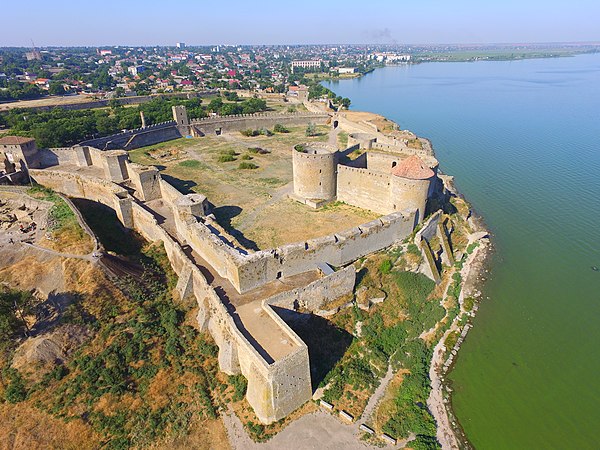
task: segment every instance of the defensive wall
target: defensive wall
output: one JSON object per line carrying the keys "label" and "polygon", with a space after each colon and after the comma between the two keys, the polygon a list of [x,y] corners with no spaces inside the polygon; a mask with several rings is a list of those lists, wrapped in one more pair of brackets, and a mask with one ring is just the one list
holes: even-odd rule
{"label": "defensive wall", "polygon": [[79,146],[88,146],[97,148],[101,150],[120,149],[130,150],[171,140],[190,135],[196,136],[220,134],[222,132],[240,131],[246,129],[272,128],[275,124],[279,124],[291,126],[304,125],[309,121],[319,125],[326,124],[330,118],[329,114],[325,113],[295,112],[297,113],[265,113],[210,117],[188,121],[186,113],[185,123],[181,124],[175,120],[160,123],[126,131],[108,136],[91,139],[81,142]]}
{"label": "defensive wall", "polygon": [[249,129],[272,128],[274,125],[279,124],[290,126],[298,126],[305,125],[309,122],[319,125],[325,125],[330,119],[330,115],[325,112],[296,112],[294,113],[264,113],[209,117],[198,119],[192,119],[189,125],[205,135],[213,135],[225,132],[239,131]]}
{"label": "defensive wall", "polygon": [[[193,294],[198,304],[198,321],[202,330],[210,332],[219,347],[219,362],[221,370],[229,374],[241,374],[248,379],[248,400],[261,422],[268,423],[281,419],[308,400],[312,394],[307,346],[266,302],[262,307],[271,320],[273,328],[278,326],[294,345],[294,349],[282,358],[267,361],[250,341],[252,337],[243,332],[243,325],[228,310],[200,270],[187,256],[180,245],[159,223],[148,207],[142,205],[117,184],[100,178],[60,170],[34,169],[30,173],[37,182],[69,196],[93,200],[114,209],[124,226],[134,229],[148,240],[162,242],[173,269],[179,278],[178,289],[182,296]],[[186,197],[181,193],[177,197]]]}
{"label": "defensive wall", "polygon": [[391,206],[389,200],[389,195],[382,195],[382,193],[388,194],[390,190],[390,177],[389,173],[373,171],[374,170],[338,165],[337,200],[366,209],[374,211],[381,214],[388,214],[392,212]]}
{"label": "defensive wall", "polygon": [[134,129],[108,136],[87,140],[80,143],[79,146],[88,146],[97,148],[101,150],[118,149],[122,149],[129,150],[141,147],[180,138],[183,136],[179,129],[176,125],[175,121],[168,121],[141,128]]}

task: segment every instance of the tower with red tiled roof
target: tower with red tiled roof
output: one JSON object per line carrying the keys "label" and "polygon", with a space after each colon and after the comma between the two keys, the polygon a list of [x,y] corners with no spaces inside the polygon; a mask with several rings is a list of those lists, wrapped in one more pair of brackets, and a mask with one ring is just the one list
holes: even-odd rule
{"label": "tower with red tiled roof", "polygon": [[415,155],[412,155],[401,161],[392,170],[392,175],[390,185],[390,195],[391,209],[396,210],[415,209],[418,211],[417,222],[420,222],[424,217],[427,200],[431,182],[435,175],[434,171],[419,157]]}

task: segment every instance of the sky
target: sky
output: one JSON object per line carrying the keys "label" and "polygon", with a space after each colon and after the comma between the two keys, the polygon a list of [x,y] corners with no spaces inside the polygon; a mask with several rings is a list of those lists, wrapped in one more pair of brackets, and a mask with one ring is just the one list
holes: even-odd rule
{"label": "sky", "polygon": [[79,0],[31,0],[24,2],[5,0],[0,6],[0,46],[31,46],[32,41],[39,46],[167,45],[183,42],[190,45],[237,44],[310,44],[381,43],[396,44],[568,42],[600,41],[600,0],[384,0],[281,0],[277,1],[267,0],[145,0]]}

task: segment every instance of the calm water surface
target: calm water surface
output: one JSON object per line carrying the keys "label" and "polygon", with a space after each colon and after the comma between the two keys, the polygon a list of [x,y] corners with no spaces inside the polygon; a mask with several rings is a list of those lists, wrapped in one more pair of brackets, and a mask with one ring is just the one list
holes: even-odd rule
{"label": "calm water surface", "polygon": [[479,449],[575,449],[600,448],[600,273],[591,269],[600,265],[600,55],[586,55],[570,58],[504,62],[436,63],[380,69],[360,79],[327,84],[338,94],[352,99],[354,109],[378,112],[432,141],[443,171],[455,176],[457,185],[483,217],[493,233],[496,246],[492,274],[483,291],[491,298],[483,302],[451,376],[454,389],[452,405],[471,442]]}

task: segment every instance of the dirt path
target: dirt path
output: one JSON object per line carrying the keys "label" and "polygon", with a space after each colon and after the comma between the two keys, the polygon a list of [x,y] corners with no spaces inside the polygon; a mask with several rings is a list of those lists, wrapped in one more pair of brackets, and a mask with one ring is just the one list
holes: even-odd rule
{"label": "dirt path", "polygon": [[223,416],[224,422],[232,449],[237,450],[280,450],[284,449],[305,450],[335,450],[339,449],[354,450],[376,449],[380,447],[368,445],[358,440],[357,425],[348,425],[342,423],[330,414],[322,411],[318,411],[304,416],[292,423],[266,443],[255,443],[247,435],[240,420],[235,414],[231,413]]}
{"label": "dirt path", "polygon": [[362,423],[369,421],[379,402],[385,393],[387,388],[389,384],[393,378],[394,374],[391,364],[389,364],[387,372],[385,376],[381,380],[379,385],[374,393],[369,400],[361,416],[358,421]]}

